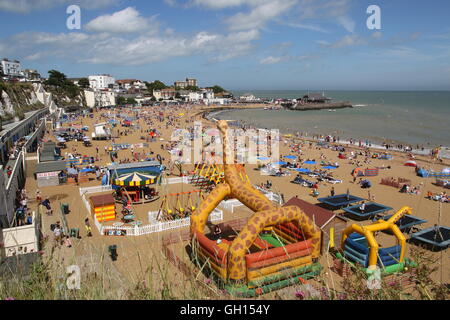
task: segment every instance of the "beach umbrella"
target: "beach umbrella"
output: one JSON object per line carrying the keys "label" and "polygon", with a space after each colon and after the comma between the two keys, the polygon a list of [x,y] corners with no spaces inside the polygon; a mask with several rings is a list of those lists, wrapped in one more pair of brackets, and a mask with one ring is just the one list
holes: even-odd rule
{"label": "beach umbrella", "polygon": [[136,172],[132,172],[134,173],[125,174],[114,180],[114,185],[121,186],[143,186],[153,184],[155,183],[156,176],[149,175],[141,173]]}
{"label": "beach umbrella", "polygon": [[310,160],[306,161],[305,160],[304,164],[308,164],[313,165],[317,163],[314,161],[308,161]]}
{"label": "beach umbrella", "polygon": [[417,167],[417,163],[415,161],[409,160],[410,161],[406,161],[404,164],[404,166],[415,167]]}
{"label": "beach umbrella", "polygon": [[333,166],[325,166],[322,168],[326,169],[331,170],[337,169],[337,167]]}
{"label": "beach umbrella", "polygon": [[83,173],[91,172],[95,172],[95,170],[93,169],[87,168],[83,168],[85,169],[81,169],[80,172]]}
{"label": "beach umbrella", "polygon": [[294,159],[292,160],[297,159],[297,157],[293,155],[286,155],[288,156],[284,156],[284,158],[289,159]]}
{"label": "beach umbrella", "polygon": [[274,163],[272,164],[274,165],[285,165],[288,163],[283,161],[279,161]]}
{"label": "beach umbrella", "polygon": [[308,169],[304,168],[297,168],[293,170],[301,173],[308,173],[312,172]]}
{"label": "beach umbrella", "polygon": [[269,158],[267,157],[257,157],[257,159],[262,161],[269,160]]}

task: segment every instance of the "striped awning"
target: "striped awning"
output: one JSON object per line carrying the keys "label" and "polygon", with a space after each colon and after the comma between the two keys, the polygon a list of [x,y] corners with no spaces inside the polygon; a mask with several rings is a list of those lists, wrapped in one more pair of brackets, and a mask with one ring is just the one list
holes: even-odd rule
{"label": "striped awning", "polygon": [[144,186],[152,184],[154,184],[157,177],[156,176],[148,175],[141,173],[134,172],[127,174],[123,175],[117,179],[114,179],[114,185],[121,186]]}

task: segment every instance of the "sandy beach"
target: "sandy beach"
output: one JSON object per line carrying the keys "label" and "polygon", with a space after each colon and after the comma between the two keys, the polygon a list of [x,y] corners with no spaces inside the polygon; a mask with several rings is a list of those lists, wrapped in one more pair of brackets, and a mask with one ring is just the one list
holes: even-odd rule
{"label": "sandy beach", "polygon": [[[71,184],[60,186],[38,188],[43,196],[49,198],[55,211],[52,216],[43,215],[43,233],[49,238],[46,248],[46,255],[50,252],[49,248],[54,244],[50,225],[60,220],[59,203],[69,203],[70,213],[66,216],[69,228],[79,228],[81,239],[74,239],[72,248],[61,247],[55,260],[67,265],[81,261],[95,252],[95,262],[100,257],[108,258],[108,245],[117,245],[118,260],[108,264],[116,282],[120,280],[119,286],[127,285],[131,288],[146,279],[153,278],[153,290],[162,290],[162,285],[169,282],[177,293],[176,299],[190,296],[186,293],[205,279],[194,273],[191,279],[182,274],[176,267],[169,263],[162,253],[162,238],[170,232],[158,233],[136,237],[110,237],[99,234],[92,221],[92,216],[86,209],[80,197],[79,188],[101,185],[93,174],[90,181],[79,185]],[[417,177],[414,169],[403,165],[409,158],[406,153],[389,150],[394,160],[382,160],[369,158],[365,164],[365,156],[358,156],[357,160],[363,162],[362,168],[386,167],[379,170],[379,176],[366,178],[372,182],[371,189],[362,189],[358,184],[360,177],[354,184],[352,172],[357,166],[354,161],[338,158],[339,152],[319,147],[315,144],[294,136],[284,136],[280,143],[280,155],[293,155],[303,159],[315,159],[318,164],[304,167],[311,169],[320,169],[320,161],[339,162],[339,168],[332,171],[334,177],[343,181],[337,185],[321,182],[318,189],[320,196],[329,196],[333,186],[336,194],[342,194],[348,191],[353,195],[379,203],[393,208],[392,213],[407,205],[413,209],[413,215],[428,220],[421,228],[431,227],[436,224],[450,226],[450,204],[426,199],[427,191],[437,195],[445,190],[441,187],[434,185],[434,179]],[[120,125],[113,129],[123,132],[113,142],[117,144],[129,144],[148,143],[148,147],[133,149],[142,158],[156,159],[158,153],[162,157],[165,166],[170,167],[169,161],[171,157],[168,147],[174,129],[192,127],[195,121],[202,121],[203,128],[215,127],[214,123],[204,118],[202,114],[221,108],[216,106],[202,108],[191,106],[180,107],[142,107],[138,113],[139,118],[133,121],[133,127],[124,128]],[[255,164],[246,166],[249,179],[255,185],[260,185],[268,180],[272,182],[272,191],[281,194],[286,201],[295,196],[315,204],[318,200],[310,195],[311,189],[290,182],[297,176],[293,170],[290,176],[278,177],[261,175]],[[62,152],[63,157],[66,152],[98,157],[95,166],[104,167],[111,163],[110,156],[104,151],[111,146],[112,141],[92,141],[92,147],[84,147],[82,142],[70,141]],[[91,135],[95,123],[104,122],[112,117],[112,111],[101,110],[95,112],[93,118],[83,117],[63,124],[64,128],[77,125],[90,127],[87,136]],[[400,193],[398,189],[380,184],[381,179],[389,177],[411,179],[411,186],[420,188],[420,194],[410,194]],[[439,271],[432,275],[434,280],[445,283],[450,281],[449,250],[432,254],[439,260]],[[26,189],[31,200],[30,205],[32,210],[37,211],[37,203],[34,199],[37,188],[37,183],[33,176],[36,160],[27,160],[27,176]],[[158,201],[143,205],[133,205],[137,219],[144,223],[148,223],[148,212],[158,210],[163,200],[162,196]],[[450,166],[450,160],[439,163],[434,161],[427,155],[416,155],[415,160],[419,166],[439,171]],[[224,211],[224,222],[250,216],[253,212],[240,206],[234,213]],[[329,257],[323,255],[320,262],[324,268],[323,275],[338,284],[343,278],[328,269]],[[192,185],[180,184],[162,186],[162,192],[172,193],[196,190]],[[126,162],[135,157],[130,149],[118,151],[118,161]],[[161,135],[153,142],[144,141],[148,129],[157,129]],[[85,218],[90,218],[93,231],[93,237],[86,237],[84,222]],[[379,234],[379,242],[384,245],[392,244],[392,237],[385,234]],[[182,258],[189,261],[182,244],[178,244],[175,249]],[[352,151],[357,152],[364,150],[356,146],[345,145],[347,155]],[[194,164],[182,166],[183,173],[188,174],[194,170]],[[279,298],[283,296],[279,293],[271,293],[262,298]],[[51,131],[43,139],[56,141]],[[210,294],[216,298],[223,297],[211,288]],[[350,220],[346,223],[367,224],[371,221],[357,222]],[[245,108],[261,108],[261,105],[246,105]],[[161,123],[155,119],[160,115],[165,119]],[[172,177],[179,176],[178,171],[174,168]],[[188,227],[173,233],[187,232]],[[413,246],[408,244],[406,257]],[[120,113],[134,114],[128,110]],[[301,152],[293,152],[299,147]]]}

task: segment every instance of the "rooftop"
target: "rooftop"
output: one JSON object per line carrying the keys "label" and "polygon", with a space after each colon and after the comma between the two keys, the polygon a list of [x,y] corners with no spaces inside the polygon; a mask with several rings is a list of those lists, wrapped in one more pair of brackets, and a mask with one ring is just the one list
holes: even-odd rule
{"label": "rooftop", "polygon": [[296,197],[294,197],[284,204],[284,206],[296,206],[300,208],[309,218],[313,220],[318,227],[321,228],[325,227],[333,218],[338,217],[334,213],[330,211]]}

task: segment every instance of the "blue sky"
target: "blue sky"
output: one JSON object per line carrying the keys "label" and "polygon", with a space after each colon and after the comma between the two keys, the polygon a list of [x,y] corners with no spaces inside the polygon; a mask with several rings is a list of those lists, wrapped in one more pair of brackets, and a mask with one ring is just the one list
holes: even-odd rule
{"label": "blue sky", "polygon": [[[136,78],[149,81],[159,79],[167,83],[187,77],[197,77],[202,86],[218,84],[232,90],[270,89],[329,90],[450,90],[450,23],[448,19],[450,0],[417,1],[397,0],[145,0],[0,0],[0,57],[19,58],[24,68],[36,68],[44,75],[51,69],[58,69],[73,78],[101,73],[111,73],[117,78]],[[81,30],[70,30],[66,27],[67,7],[75,3],[81,7]],[[381,30],[369,30],[365,23],[369,16],[366,12],[369,5],[378,5],[381,10]]]}

